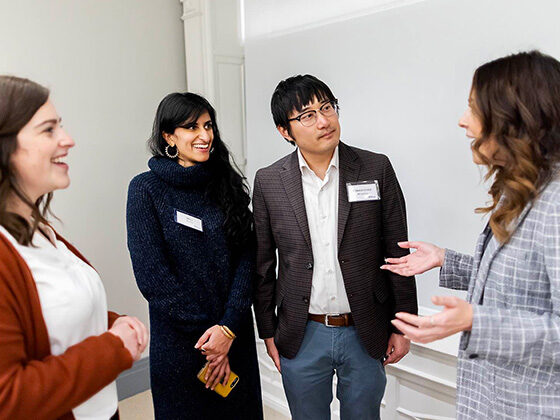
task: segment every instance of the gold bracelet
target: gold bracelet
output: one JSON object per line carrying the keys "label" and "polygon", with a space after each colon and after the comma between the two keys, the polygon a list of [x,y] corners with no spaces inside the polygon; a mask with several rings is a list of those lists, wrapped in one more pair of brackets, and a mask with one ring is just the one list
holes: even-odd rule
{"label": "gold bracelet", "polygon": [[232,340],[236,338],[235,334],[233,334],[229,328],[221,325],[220,328],[223,334],[227,337]]}
{"label": "gold bracelet", "polygon": [[223,325],[223,328],[234,338],[236,338],[236,334],[235,334],[225,325]]}

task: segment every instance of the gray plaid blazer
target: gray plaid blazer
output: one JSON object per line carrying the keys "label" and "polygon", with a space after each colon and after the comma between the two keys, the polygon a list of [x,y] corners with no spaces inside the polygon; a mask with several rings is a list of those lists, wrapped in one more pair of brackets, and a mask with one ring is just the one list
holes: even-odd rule
{"label": "gray plaid blazer", "polygon": [[440,286],[468,291],[467,300],[474,305],[472,331],[463,333],[460,344],[458,368],[457,412],[460,419],[560,419],[560,179],[556,178],[544,189],[535,201],[527,206],[517,220],[514,233],[507,245],[501,245],[492,237],[483,256],[483,244],[489,232],[488,228],[481,234],[473,257],[446,250],[444,263],[440,273]]}
{"label": "gray plaid blazer", "polygon": [[[379,358],[385,354],[389,335],[393,331],[390,321],[396,311],[417,312],[416,290],[414,278],[400,276],[380,270],[385,256],[403,256],[408,252],[398,247],[396,243],[407,239],[406,213],[404,199],[392,166],[386,156],[358,149],[339,143],[339,150],[338,257],[349,302],[357,331],[363,345],[372,357]],[[280,355],[292,359],[300,348],[307,322],[313,270],[313,257],[307,215],[304,202],[301,174],[296,151],[257,173],[254,184],[253,207],[257,246],[255,293],[254,307],[260,338],[274,337]],[[382,200],[348,203],[346,183],[365,180],[378,180]]]}

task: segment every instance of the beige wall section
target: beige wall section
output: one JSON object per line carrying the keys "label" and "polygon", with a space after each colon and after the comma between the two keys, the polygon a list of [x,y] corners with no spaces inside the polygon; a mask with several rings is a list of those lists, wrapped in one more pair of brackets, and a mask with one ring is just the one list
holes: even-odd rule
{"label": "beige wall section", "polygon": [[101,274],[107,291],[110,309],[139,316],[143,321],[148,322],[147,304],[136,288],[126,244],[125,212],[127,185],[134,175],[145,170],[148,157],[145,140],[149,135],[157,104],[169,91],[186,90],[184,45],[181,3],[177,0],[55,0],[46,2],[41,0],[18,1],[0,0],[0,10],[3,18],[0,27],[0,72],[28,77],[51,87],[53,99],[68,131],[76,141],[76,147],[71,151],[68,159],[72,183],[69,189],[55,193],[53,209],[64,223],[58,227],[91,261]]}

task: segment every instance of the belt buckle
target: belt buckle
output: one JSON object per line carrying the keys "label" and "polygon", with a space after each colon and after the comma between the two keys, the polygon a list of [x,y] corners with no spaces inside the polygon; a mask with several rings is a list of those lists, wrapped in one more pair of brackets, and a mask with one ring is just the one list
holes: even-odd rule
{"label": "belt buckle", "polygon": [[342,314],[338,313],[328,313],[330,314],[325,314],[325,323],[324,321],[325,326],[330,327],[338,327],[335,325],[330,325],[329,322],[329,317],[332,316],[339,316]]}

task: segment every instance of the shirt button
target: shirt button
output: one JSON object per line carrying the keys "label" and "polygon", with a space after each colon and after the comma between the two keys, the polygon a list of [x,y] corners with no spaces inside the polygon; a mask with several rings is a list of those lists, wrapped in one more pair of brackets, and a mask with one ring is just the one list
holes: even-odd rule
{"label": "shirt button", "polygon": [[330,242],[325,242],[324,244],[325,246],[329,246],[330,244]]}
{"label": "shirt button", "polygon": [[331,274],[329,273],[333,273],[333,270],[332,269],[328,269],[327,268],[326,273]]}
{"label": "shirt button", "polygon": [[331,296],[331,298],[329,298],[333,301],[337,299],[336,298],[335,296]]}
{"label": "shirt button", "polygon": [[308,303],[309,301],[310,300],[306,297],[304,297],[301,299],[305,302],[303,303]]}
{"label": "shirt button", "polygon": [[307,263],[306,268],[306,269],[311,270],[313,268],[313,264],[314,263],[311,262]]}

